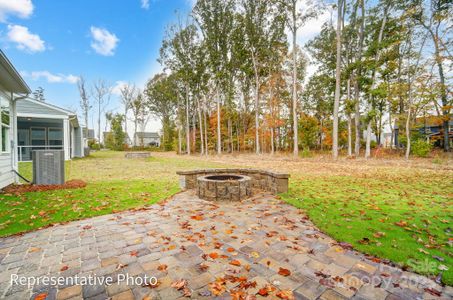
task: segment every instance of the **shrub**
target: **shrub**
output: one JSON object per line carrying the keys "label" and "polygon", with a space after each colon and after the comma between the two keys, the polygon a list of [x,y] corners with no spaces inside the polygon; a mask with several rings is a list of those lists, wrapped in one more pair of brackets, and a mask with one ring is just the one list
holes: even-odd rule
{"label": "shrub", "polygon": [[421,139],[416,139],[418,140],[414,140],[411,144],[411,151],[415,156],[422,157],[427,157],[431,151],[432,149],[432,145],[429,143]]}

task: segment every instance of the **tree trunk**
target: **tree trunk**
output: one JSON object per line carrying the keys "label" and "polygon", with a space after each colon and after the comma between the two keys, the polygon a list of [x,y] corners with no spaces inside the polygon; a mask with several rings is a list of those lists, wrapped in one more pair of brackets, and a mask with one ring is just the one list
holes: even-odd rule
{"label": "tree trunk", "polygon": [[204,155],[204,140],[203,125],[203,121],[202,116],[200,102],[198,98],[197,101],[197,107],[199,123],[200,141],[201,151],[201,155]]}
{"label": "tree trunk", "polygon": [[[351,113],[348,108],[347,114],[348,120],[348,155],[349,157],[352,156],[352,122]],[[351,98],[350,87],[350,78],[348,78],[347,85],[347,98],[349,102]]]}
{"label": "tree trunk", "polygon": [[220,155],[222,150],[221,149],[221,130],[220,123],[221,125],[220,119],[221,115],[220,110],[220,98],[218,88],[216,92],[217,102],[217,154]]}
{"label": "tree trunk", "polygon": [[292,61],[293,59],[292,82],[292,104],[293,126],[293,143],[294,141],[293,149],[293,153],[294,157],[298,157],[299,153],[298,142],[298,126],[297,103],[297,54],[296,50],[297,38],[297,26],[296,3],[293,3],[292,10],[292,14],[293,26],[292,30],[293,54]]}
{"label": "tree trunk", "polygon": [[187,83],[185,88],[186,92],[186,133],[186,146],[187,154],[189,155],[191,154],[190,143],[190,129],[189,110],[189,89]]}
{"label": "tree trunk", "polygon": [[[411,108],[411,99],[409,99],[408,111],[407,115],[406,126],[406,133],[407,145],[405,155],[405,159],[408,160],[409,158],[411,146],[410,129]],[[409,98],[411,98],[411,95],[409,95]]]}
{"label": "tree trunk", "polygon": [[431,31],[432,36],[435,48],[435,57],[436,63],[438,67],[439,77],[441,85],[441,99],[442,103],[443,121],[443,127],[444,135],[443,133],[444,143],[444,152],[450,152],[449,135],[449,121],[450,117],[449,114],[449,110],[446,87],[445,83],[445,79],[442,62],[442,59],[439,48],[439,40],[438,36]]}
{"label": "tree trunk", "polygon": [[207,126],[207,113],[204,108],[203,110],[204,126],[204,131],[205,149],[205,155],[208,156],[209,152],[208,143]]}
{"label": "tree trunk", "polygon": [[98,135],[99,143],[101,143],[101,102],[99,99],[98,104]]}
{"label": "tree trunk", "polygon": [[338,156],[338,122],[339,122],[338,118],[340,99],[340,91],[341,77],[340,79],[341,71],[341,38],[343,7],[343,0],[338,0],[338,9],[336,37],[336,80],[335,95],[333,117],[332,148],[333,159],[337,160]]}
{"label": "tree trunk", "polygon": [[[366,159],[370,157],[371,149],[370,151],[371,145],[371,120],[372,119],[368,120],[367,128],[366,145],[365,157]],[[378,46],[382,41],[383,35],[387,19],[387,16],[388,6],[384,7],[383,19],[381,25],[378,37]],[[373,71],[372,80],[372,85],[371,90],[375,89],[376,75],[376,70]],[[379,48],[376,52],[375,57],[375,61],[379,61]],[[373,108],[373,101],[370,101],[369,108],[369,113]]]}
{"label": "tree trunk", "polygon": [[[356,76],[354,76],[355,108],[355,155],[357,158],[360,154],[361,132],[360,133],[361,128],[360,123],[360,88],[358,80],[360,79],[361,73],[361,64],[359,64]],[[361,14],[362,18],[359,31],[359,44],[356,58],[356,62],[361,61],[363,46],[364,38],[365,16],[365,7],[364,0],[360,0],[361,10]]]}
{"label": "tree trunk", "polygon": [[255,152],[256,154],[260,154],[259,130],[259,81],[257,64],[255,58],[253,51],[252,52],[252,59],[254,68],[255,78]]}

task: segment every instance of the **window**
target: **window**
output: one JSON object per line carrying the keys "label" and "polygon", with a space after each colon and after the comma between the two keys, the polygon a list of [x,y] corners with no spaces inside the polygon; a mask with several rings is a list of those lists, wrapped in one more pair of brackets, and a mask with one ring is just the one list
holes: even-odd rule
{"label": "window", "polygon": [[46,130],[45,128],[35,127],[31,127],[31,145],[36,146],[41,146],[46,145]]}
{"label": "window", "polygon": [[48,145],[54,146],[57,145],[63,145],[63,132],[61,128],[48,128]]}
{"label": "window", "polygon": [[2,153],[6,153],[10,151],[10,133],[9,135],[10,129],[10,103],[7,99],[0,95],[0,100],[1,128],[1,151]]}

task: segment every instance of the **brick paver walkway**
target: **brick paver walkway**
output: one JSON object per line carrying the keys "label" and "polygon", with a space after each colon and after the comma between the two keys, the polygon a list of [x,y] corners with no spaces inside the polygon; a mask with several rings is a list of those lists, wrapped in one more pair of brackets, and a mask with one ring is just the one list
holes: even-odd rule
{"label": "brick paver walkway", "polygon": [[[69,299],[175,299],[191,294],[193,299],[256,299],[342,299],[346,298],[363,299],[440,299],[433,295],[440,291],[442,298],[449,299],[453,296],[452,287],[442,287],[425,277],[406,272],[368,259],[363,255],[340,246],[313,226],[298,209],[281,202],[272,196],[263,194],[240,203],[211,203],[199,199],[189,191],[178,194],[162,205],[153,205],[149,209],[108,215],[49,228],[19,236],[0,239],[0,296],[12,299],[46,298]],[[11,283],[11,274],[27,278],[49,277],[73,278],[94,275],[100,278],[111,277],[115,284],[75,285],[70,282],[42,283],[32,286]],[[154,287],[130,284],[121,280],[126,274],[140,278],[153,275],[159,279],[158,285]]]}

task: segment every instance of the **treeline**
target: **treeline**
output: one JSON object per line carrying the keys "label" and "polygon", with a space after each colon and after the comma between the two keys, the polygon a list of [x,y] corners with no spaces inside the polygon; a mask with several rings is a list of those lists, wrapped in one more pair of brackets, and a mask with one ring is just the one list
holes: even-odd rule
{"label": "treeline", "polygon": [[[408,157],[411,150],[411,142],[416,138],[425,143],[425,137],[421,137],[413,130],[418,117],[433,114],[442,124],[442,146],[449,152],[448,125],[452,103],[451,86],[451,26],[452,5],[450,1],[389,1],[340,0],[335,3],[308,2],[295,0],[199,0],[186,18],[168,27],[160,52],[159,61],[165,69],[164,73],[155,75],[145,86],[143,102],[150,114],[158,117],[162,123],[162,143],[165,150],[175,149],[180,153],[215,153],[243,151],[266,152],[291,151],[297,156],[300,149],[331,149],[334,159],[341,148],[349,155],[370,157],[373,133],[379,145],[385,125],[392,129],[391,144],[404,145]],[[303,25],[328,10],[333,17],[323,25],[320,34],[304,45],[297,45],[297,38]],[[317,65],[317,71],[306,79],[307,64]]]}

